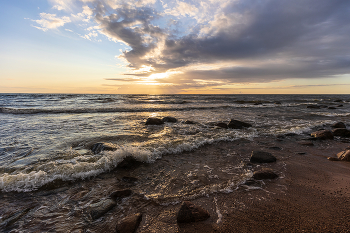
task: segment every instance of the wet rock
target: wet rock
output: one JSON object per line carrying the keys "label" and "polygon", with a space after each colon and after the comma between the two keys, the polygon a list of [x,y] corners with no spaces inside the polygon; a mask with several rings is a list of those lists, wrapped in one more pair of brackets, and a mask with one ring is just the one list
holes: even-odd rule
{"label": "wet rock", "polygon": [[108,151],[112,151],[117,149],[115,145],[111,143],[101,142],[100,143],[96,143],[91,147],[91,151],[95,154],[101,153],[100,152],[105,150]]}
{"label": "wet rock", "polygon": [[133,177],[124,177],[126,176],[122,177],[122,181],[132,184],[136,183],[138,180],[137,178]]}
{"label": "wet rock", "polygon": [[148,118],[145,124],[146,125],[161,125],[165,123],[160,119],[158,118]]}
{"label": "wet rock", "polygon": [[119,221],[116,226],[116,232],[119,233],[135,233],[140,224],[142,220],[142,214],[140,213],[136,213],[138,214],[130,215],[128,216]]}
{"label": "wet rock", "polygon": [[253,174],[253,178],[257,180],[268,179],[273,179],[278,178],[278,176],[272,169],[266,168],[264,168],[258,171],[255,171]]}
{"label": "wet rock", "polygon": [[119,190],[112,193],[111,193],[109,197],[113,200],[116,201],[129,196],[132,195],[132,190],[128,189],[124,189],[126,190]]}
{"label": "wet rock", "polygon": [[94,204],[92,204],[88,207],[87,211],[90,216],[93,219],[91,220],[95,220],[101,217],[113,208],[116,204],[116,203],[114,200],[110,199],[106,199]]}
{"label": "wet rock", "polygon": [[314,143],[310,141],[299,141],[298,144],[308,146],[314,146]]}
{"label": "wet rock", "polygon": [[255,163],[269,163],[276,162],[277,158],[270,153],[262,151],[252,151],[251,158],[250,157],[250,162]]}
{"label": "wet rock", "polygon": [[181,206],[180,209],[177,214],[177,222],[180,223],[187,223],[194,222],[203,221],[209,218],[210,216],[209,212],[201,207],[196,205],[191,202],[187,201],[184,201]]}
{"label": "wet rock", "polygon": [[128,157],[125,157],[123,161],[117,165],[117,168],[128,169],[132,169],[137,167],[141,165],[143,163],[139,161],[137,161],[134,157],[130,156],[126,156]]}
{"label": "wet rock", "polygon": [[350,150],[346,150],[344,151],[343,151],[337,154],[338,159],[342,161],[350,161]]}
{"label": "wet rock", "polygon": [[189,120],[187,120],[183,123],[186,124],[196,124],[196,122]]}
{"label": "wet rock", "polygon": [[338,122],[332,125],[330,126],[333,128],[346,128],[346,125],[342,122]]}
{"label": "wet rock", "polygon": [[162,120],[162,122],[176,123],[177,121],[177,119],[173,117],[167,116],[168,117],[164,117]]}
{"label": "wet rock", "polygon": [[333,161],[340,161],[340,159],[339,158],[331,157],[327,157],[328,160]]}
{"label": "wet rock", "polygon": [[334,139],[334,137],[331,131],[327,130],[321,130],[311,133],[311,136],[315,138],[323,140],[328,139]]}
{"label": "wet rock", "polygon": [[336,109],[336,107],[331,107],[333,106],[329,107],[327,108],[329,109]]}
{"label": "wet rock", "polygon": [[231,120],[227,126],[229,127],[227,128],[240,129],[241,129],[245,127],[252,127],[252,125],[251,124],[236,120],[232,119]]}
{"label": "wet rock", "polygon": [[215,125],[216,126],[223,128],[226,128],[227,130],[228,127],[226,123],[220,122]]}
{"label": "wet rock", "polygon": [[9,227],[15,223],[22,217],[28,213],[31,209],[32,208],[26,208],[26,209],[19,211],[13,214],[7,218],[5,219],[1,222],[0,223],[0,227],[2,228]]}
{"label": "wet rock", "polygon": [[350,130],[349,130],[345,128],[337,128],[333,130],[332,131],[333,135],[335,136],[346,137],[350,137]]}

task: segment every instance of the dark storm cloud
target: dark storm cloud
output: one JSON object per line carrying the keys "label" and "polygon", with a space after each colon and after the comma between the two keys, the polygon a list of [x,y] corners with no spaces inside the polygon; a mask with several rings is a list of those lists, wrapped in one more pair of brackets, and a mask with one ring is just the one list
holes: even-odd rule
{"label": "dark storm cloud", "polygon": [[[350,0],[268,0],[264,1],[252,0],[234,1],[226,6],[209,25],[198,25],[199,29],[194,33],[179,38],[154,24],[153,20],[160,17],[157,12],[149,8],[139,8],[131,9],[127,7],[117,9],[115,13],[105,16],[106,12],[100,9],[96,17],[97,22],[101,24],[103,33],[109,36],[126,42],[132,49],[123,53],[124,57],[129,63],[129,67],[138,69],[144,65],[150,65],[155,68],[152,72],[161,72],[191,65],[218,62],[239,62],[246,65],[240,67],[224,68],[207,71],[190,71],[184,74],[188,77],[207,79],[223,79],[231,81],[259,81],[266,81],[284,78],[305,78],[324,77],[350,73]],[[154,57],[148,56],[159,46],[162,41],[163,50]],[[255,62],[262,61],[261,65],[250,66],[249,62]],[[273,62],[279,61],[278,65]]]}

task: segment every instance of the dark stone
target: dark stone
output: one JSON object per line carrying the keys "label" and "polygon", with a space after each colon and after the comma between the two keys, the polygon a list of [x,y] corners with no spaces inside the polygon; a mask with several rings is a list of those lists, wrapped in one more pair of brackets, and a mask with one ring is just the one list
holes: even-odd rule
{"label": "dark stone", "polygon": [[132,190],[128,189],[124,189],[126,190],[119,190],[112,193],[111,193],[109,197],[113,200],[116,201],[129,196],[132,194]]}
{"label": "dark stone", "polygon": [[276,162],[277,158],[270,153],[261,151],[252,151],[251,158],[250,157],[250,162],[255,163],[269,163]]}
{"label": "dark stone", "polygon": [[252,127],[252,125],[251,124],[236,120],[232,119],[231,120],[227,126],[228,126],[228,128],[238,129],[242,129],[244,127]]}
{"label": "dark stone", "polygon": [[146,125],[161,125],[165,123],[160,119],[158,118],[148,118],[145,124]]}
{"label": "dark stone", "polygon": [[226,123],[220,122],[215,125],[222,128],[226,128],[227,130],[228,127]]}
{"label": "dark stone", "polygon": [[106,199],[94,204],[91,204],[88,208],[88,214],[90,215],[93,220],[95,220],[101,217],[113,208],[116,204],[116,203],[114,200],[110,199]]}
{"label": "dark stone", "polygon": [[328,139],[334,139],[334,137],[331,131],[327,130],[321,130],[311,133],[311,136],[315,138],[323,140]]}
{"label": "dark stone", "polygon": [[133,183],[132,184],[137,182],[139,180],[137,178],[131,177],[124,177],[126,176],[122,177],[122,181],[129,183]]}
{"label": "dark stone", "polygon": [[186,124],[196,124],[196,122],[189,120],[187,120],[183,123]]}
{"label": "dark stone", "polygon": [[337,154],[338,159],[342,161],[350,161],[350,150],[346,150],[344,151],[343,151]]}
{"label": "dark stone", "polygon": [[134,157],[130,156],[126,156],[128,157],[125,157],[123,161],[117,165],[117,168],[130,169],[135,168],[141,165],[143,163],[139,161],[137,161]]}
{"label": "dark stone", "polygon": [[333,130],[332,131],[333,135],[335,136],[346,137],[350,137],[350,130],[349,130],[345,128],[337,128]]}
{"label": "dark stone", "polygon": [[268,179],[273,179],[278,178],[278,175],[271,169],[267,168],[263,168],[263,169],[259,171],[255,171],[253,174],[253,178],[257,180]]}
{"label": "dark stone", "polygon": [[314,109],[319,109],[322,108],[318,105],[308,105],[307,108]]}
{"label": "dark stone", "polygon": [[119,222],[117,223],[116,228],[116,232],[119,233],[135,233],[140,224],[142,220],[142,214],[140,213],[136,213],[138,214],[130,215],[124,218]]}
{"label": "dark stone", "polygon": [[328,109],[336,109],[336,107],[328,107]]}
{"label": "dark stone", "polygon": [[177,119],[173,117],[167,116],[168,117],[164,117],[162,120],[163,122],[176,123],[177,121]]}
{"label": "dark stone", "polygon": [[346,125],[342,122],[338,122],[332,125],[331,126],[331,127],[336,128],[346,128]]}
{"label": "dark stone", "polygon": [[340,159],[339,158],[331,157],[327,157],[328,160],[333,161],[340,161]]}
{"label": "dark stone", "polygon": [[177,215],[177,222],[180,223],[187,223],[194,222],[203,221],[209,218],[211,216],[210,215],[207,210],[206,210],[199,206],[197,206],[191,202],[187,201],[184,201],[181,206],[179,211]]}
{"label": "dark stone", "polygon": [[101,142],[100,143],[96,143],[91,147],[91,151],[95,154],[97,154],[105,150],[108,151],[112,151],[117,149],[115,145],[111,143]]}

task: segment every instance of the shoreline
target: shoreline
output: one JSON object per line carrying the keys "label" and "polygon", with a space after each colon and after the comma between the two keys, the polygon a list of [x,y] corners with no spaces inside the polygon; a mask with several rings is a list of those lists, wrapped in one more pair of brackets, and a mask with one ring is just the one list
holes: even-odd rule
{"label": "shoreline", "polygon": [[[326,159],[347,148],[350,144],[337,140],[316,140],[306,145],[300,142],[306,135],[293,135],[283,137],[258,137],[251,141],[242,139],[231,142],[220,142],[203,146],[196,150],[176,155],[169,155],[164,157],[152,164],[145,164],[138,168],[129,170],[117,169],[88,180],[78,181],[53,190],[24,193],[0,193],[0,206],[13,208],[3,215],[3,219],[10,217],[20,209],[32,208],[14,222],[5,232],[9,232],[19,227],[31,231],[47,231],[55,229],[59,232],[68,230],[72,232],[89,232],[114,231],[118,221],[131,214],[140,213],[144,215],[136,233],[155,232],[271,232],[347,232],[350,226],[346,221],[350,215],[348,207],[350,200],[350,163],[341,161],[330,161]],[[189,200],[193,203],[202,207],[209,212],[210,218],[201,222],[176,224],[176,215],[180,208],[181,202],[163,205],[136,193],[118,202],[116,207],[112,208],[99,219],[92,221],[86,218],[86,208],[79,206],[79,203],[95,203],[108,197],[112,191],[120,189],[120,180],[124,177],[132,176],[139,170],[146,170],[150,173],[166,166],[175,168],[187,163],[189,159],[203,158],[207,157],[225,159],[229,162],[242,159],[246,161],[253,150],[261,150],[270,152],[278,158],[276,163],[249,165],[253,171],[266,167],[273,169],[280,176],[276,179],[260,181],[257,185],[238,185],[236,189],[229,193],[215,192]],[[51,207],[43,212],[41,205],[41,198],[56,202],[60,205],[55,209]],[[235,153],[235,157],[225,157],[227,153]],[[79,219],[79,223],[73,222],[73,218]],[[102,190],[92,191],[100,186]],[[67,210],[60,210],[61,206]]]}

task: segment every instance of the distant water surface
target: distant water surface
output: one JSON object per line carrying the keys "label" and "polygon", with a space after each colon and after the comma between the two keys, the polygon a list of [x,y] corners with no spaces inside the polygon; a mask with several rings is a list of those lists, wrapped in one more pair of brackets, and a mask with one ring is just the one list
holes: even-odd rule
{"label": "distant water surface", "polygon": [[[5,192],[10,191],[29,192],[58,179],[65,181],[92,177],[112,170],[127,156],[132,156],[143,162],[152,163],[163,156],[194,150],[202,145],[222,141],[230,141],[243,138],[251,140],[258,136],[292,133],[301,134],[315,128],[341,121],[350,123],[350,95],[134,95],[50,94],[0,94],[0,189]],[[214,123],[221,122],[229,123],[230,119],[240,120],[253,124],[253,127],[239,130],[217,128]],[[148,117],[160,117],[171,116],[177,118],[177,123],[169,123],[159,126],[145,126]],[[114,151],[103,151],[97,154],[92,153],[90,149],[93,144],[99,142],[110,142],[118,149]],[[185,124],[186,120],[193,120],[197,124]],[[312,105],[321,108],[306,108]]]}

